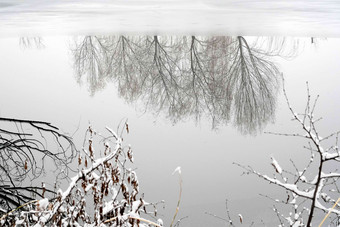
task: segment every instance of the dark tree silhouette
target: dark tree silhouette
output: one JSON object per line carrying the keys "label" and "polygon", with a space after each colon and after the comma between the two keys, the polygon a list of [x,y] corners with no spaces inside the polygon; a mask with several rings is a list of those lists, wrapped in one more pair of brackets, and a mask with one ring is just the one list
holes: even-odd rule
{"label": "dark tree silhouette", "polygon": [[46,162],[53,162],[55,166],[56,179],[66,177],[70,169],[69,166],[77,152],[71,138],[60,132],[58,128],[48,122],[29,120],[6,118],[0,117],[0,203],[1,211],[5,212],[33,199],[36,197],[44,197],[44,192],[49,192],[54,193],[52,189],[46,188],[44,184],[36,186],[31,184],[32,180],[36,179],[44,174],[46,169]]}

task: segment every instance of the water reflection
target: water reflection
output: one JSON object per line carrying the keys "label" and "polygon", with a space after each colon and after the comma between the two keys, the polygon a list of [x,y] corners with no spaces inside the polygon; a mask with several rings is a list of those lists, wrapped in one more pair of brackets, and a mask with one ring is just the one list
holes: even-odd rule
{"label": "water reflection", "polygon": [[41,37],[20,37],[19,42],[19,46],[23,49],[27,49],[32,48],[41,49],[45,48],[45,46]]}
{"label": "water reflection", "polygon": [[[164,113],[173,123],[193,116],[198,122],[203,116],[211,119],[213,128],[232,122],[242,133],[255,133],[262,129],[274,117],[277,93],[279,88],[280,72],[271,58],[275,56],[282,56],[289,57],[295,55],[296,45],[286,49],[287,40],[283,38],[258,38],[250,45],[245,38],[240,36],[236,37],[221,36],[217,37],[205,37],[189,36],[179,37],[167,36],[88,36],[76,39],[72,51],[74,58],[74,67],[79,84],[85,79],[92,95],[105,87],[108,82],[114,82],[118,85],[119,95],[130,103],[140,101],[144,104],[145,110],[151,110],[157,114]],[[294,41],[289,44],[298,45]]]}

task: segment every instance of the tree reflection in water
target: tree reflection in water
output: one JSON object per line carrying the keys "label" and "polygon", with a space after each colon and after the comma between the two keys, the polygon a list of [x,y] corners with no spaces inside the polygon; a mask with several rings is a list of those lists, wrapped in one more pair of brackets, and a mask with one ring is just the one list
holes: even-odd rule
{"label": "tree reflection in water", "polygon": [[76,39],[72,51],[74,58],[74,66],[79,84],[86,79],[90,91],[93,96],[99,90],[104,88],[106,83],[112,81],[118,84],[119,95],[129,102],[143,101],[146,110],[151,110],[157,114],[164,113],[174,123],[189,117],[194,117],[198,122],[203,116],[208,116],[212,121],[212,128],[231,122],[243,133],[250,133],[254,134],[259,131],[274,118],[277,93],[280,83],[280,72],[271,58],[275,56],[292,57],[295,53],[297,41],[290,42],[292,52],[287,52],[287,42],[285,38],[258,38],[250,46],[243,36],[233,37],[226,36],[210,37],[184,36],[185,37],[163,36],[87,36]]}

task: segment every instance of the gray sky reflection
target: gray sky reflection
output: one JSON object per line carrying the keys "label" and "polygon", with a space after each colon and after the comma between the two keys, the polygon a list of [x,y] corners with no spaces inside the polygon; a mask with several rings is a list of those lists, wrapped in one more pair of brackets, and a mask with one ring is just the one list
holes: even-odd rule
{"label": "gray sky reflection", "polygon": [[[123,140],[132,145],[141,189],[145,194],[145,200],[156,201],[164,199],[167,203],[165,211],[159,208],[159,212],[170,216],[163,219],[168,223],[175,209],[178,193],[178,178],[170,175],[177,166],[181,166],[183,175],[183,197],[179,217],[190,215],[189,219],[183,221],[183,226],[221,226],[221,222],[203,214],[206,211],[213,212],[221,216],[225,214],[224,205],[225,197],[230,200],[230,208],[234,210],[234,214],[242,213],[247,223],[254,217],[263,217],[263,212],[270,216],[270,202],[262,198],[257,200],[259,193],[276,195],[283,192],[252,176],[241,176],[242,170],[231,163],[235,161],[250,165],[262,172],[271,173],[270,155],[274,156],[282,166],[289,166],[289,158],[293,157],[301,165],[305,163],[304,159],[310,155],[302,149],[303,142],[299,139],[260,134],[255,137],[242,135],[233,127],[224,126],[213,132],[209,122],[203,121],[198,124],[188,119],[173,125],[161,117],[156,119],[152,114],[135,111],[138,106],[127,104],[125,100],[118,97],[118,87],[113,83],[108,83],[105,89],[98,91],[95,96],[90,97],[86,86],[79,86],[74,78],[73,57],[68,45],[73,39],[66,37],[44,37],[44,49],[21,49],[18,38],[2,38],[0,44],[1,74],[0,93],[0,116],[44,120],[59,126],[63,131],[71,133],[75,131],[80,123],[80,127],[75,136],[75,143],[81,145],[85,129],[89,120],[98,131],[103,131],[106,125],[115,128],[122,119],[129,118],[130,132]],[[340,41],[335,39],[319,42],[317,46],[309,45],[310,41],[308,38],[303,52],[292,61],[277,60],[280,70],[284,73],[288,95],[293,106],[298,110],[303,110],[306,97],[305,81],[309,81],[312,94],[321,95],[316,112],[325,119],[320,123],[320,131],[324,133],[339,129],[340,97],[340,67],[338,63],[340,58]],[[291,132],[298,129],[290,119],[289,111],[280,93],[277,102],[276,124],[268,124],[264,131]]]}

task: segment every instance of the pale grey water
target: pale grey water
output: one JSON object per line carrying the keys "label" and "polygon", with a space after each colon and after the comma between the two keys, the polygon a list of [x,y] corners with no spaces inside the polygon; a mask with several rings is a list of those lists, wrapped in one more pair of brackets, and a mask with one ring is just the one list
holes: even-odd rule
{"label": "pale grey water", "polygon": [[[225,198],[230,199],[231,209],[237,213],[242,213],[246,221],[264,219],[263,215],[271,216],[270,207],[271,202],[258,196],[259,193],[276,194],[280,191],[253,176],[240,176],[243,170],[231,164],[233,161],[251,165],[262,171],[272,172],[270,157],[272,155],[283,164],[288,165],[289,156],[299,161],[308,156],[303,150],[301,140],[262,134],[255,137],[241,135],[232,125],[220,127],[217,131],[212,131],[210,121],[203,121],[196,125],[193,119],[173,125],[161,116],[156,118],[150,113],[141,113],[138,106],[129,105],[117,96],[118,92],[114,83],[109,83],[105,89],[90,97],[86,85],[79,86],[75,80],[69,45],[71,37],[44,37],[44,49],[21,49],[18,38],[2,38],[0,44],[2,64],[0,70],[1,77],[0,94],[1,98],[0,109],[1,116],[17,118],[36,119],[52,122],[66,132],[72,133],[81,125],[75,137],[77,144],[81,144],[84,131],[90,121],[98,131],[103,131],[106,125],[115,128],[122,119],[128,118],[131,133],[124,138],[133,146],[135,157],[135,164],[143,192],[147,200],[153,201],[166,200],[166,210],[159,209],[159,212],[171,217],[177,201],[178,191],[178,178],[170,175],[177,166],[182,167],[184,185],[182,203],[179,217],[190,215],[189,219],[183,221],[183,226],[221,226],[221,222],[205,215],[205,211],[213,212],[221,216],[225,214],[224,203]],[[294,106],[302,110],[305,99],[305,81],[309,80],[312,93],[321,95],[318,111],[325,119],[320,125],[324,132],[338,130],[340,108],[339,101],[340,67],[337,61],[340,57],[340,43],[337,38],[319,42],[318,46],[310,45],[308,38],[303,53],[291,61],[282,60],[278,61],[285,76],[288,93]],[[275,122],[264,129],[270,131],[290,132],[295,128],[281,94]],[[166,216],[165,221],[169,222],[170,218]]]}
{"label": "pale grey water", "polygon": [[[232,125],[220,127],[217,131],[213,131],[209,121],[201,121],[197,126],[192,118],[174,125],[162,116],[156,117],[149,112],[141,113],[141,106],[128,104],[118,96],[117,85],[110,83],[91,98],[86,85],[78,86],[72,66],[73,57],[70,50],[73,38],[65,35],[107,33],[170,33],[231,34],[258,35],[273,34],[277,35],[330,36],[339,36],[339,4],[334,1],[300,1],[293,6],[292,2],[277,2],[278,5],[265,1],[237,2],[229,1],[221,7],[216,3],[199,2],[194,10],[189,10],[193,2],[170,1],[161,3],[128,1],[127,7],[122,1],[104,2],[110,6],[102,9],[103,2],[88,2],[84,5],[82,1],[38,2],[34,4],[18,1],[18,5],[3,1],[0,7],[0,76],[0,115],[6,117],[45,120],[59,126],[63,131],[73,133],[81,125],[75,136],[76,143],[81,144],[84,131],[90,121],[98,131],[104,131],[105,126],[116,127],[122,119],[128,118],[131,133],[124,138],[132,145],[141,189],[145,194],[145,199],[151,201],[166,200],[166,210],[159,209],[159,213],[165,214],[164,220],[168,224],[176,207],[178,192],[178,177],[170,175],[177,166],[181,166],[183,175],[183,195],[179,217],[189,216],[180,226],[220,226],[224,223],[203,213],[207,211],[225,217],[224,201],[227,197],[230,201],[230,206],[236,221],[238,213],[242,213],[246,222],[270,219],[275,215],[270,210],[272,202],[258,196],[259,193],[276,195],[283,192],[253,176],[241,176],[242,170],[231,163],[238,162],[251,165],[262,172],[271,173],[270,156],[272,155],[283,165],[289,165],[289,157],[302,161],[309,155],[302,148],[303,142],[298,139],[259,134],[255,137],[241,135]],[[303,109],[306,98],[305,81],[309,81],[311,93],[321,95],[317,113],[325,118],[320,125],[322,132],[336,131],[340,125],[340,87],[340,39],[318,40],[316,45],[310,43],[310,38],[300,39],[304,50],[293,60],[275,59],[284,75],[288,93],[293,105],[299,110]],[[278,97],[278,104],[275,124],[269,124],[264,131],[290,132],[296,128],[292,122],[281,92]],[[44,34],[43,41],[45,48],[24,48],[19,45],[19,36]],[[218,17],[226,17],[226,11],[230,11],[229,5],[235,13],[229,16],[234,19],[227,22]],[[174,18],[182,4],[187,13],[180,12],[179,17]],[[112,13],[118,4],[119,14]],[[111,21],[119,16],[123,22]],[[199,15],[206,15],[205,23]],[[133,16],[124,18],[121,14]],[[221,23],[225,29],[218,29]],[[75,4],[71,10],[69,5]],[[143,6],[145,11],[139,11]],[[277,12],[286,12],[281,15]],[[163,20],[154,20],[155,17]]]}

